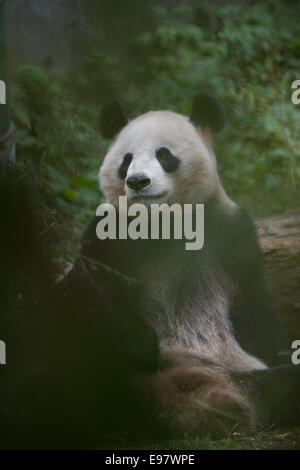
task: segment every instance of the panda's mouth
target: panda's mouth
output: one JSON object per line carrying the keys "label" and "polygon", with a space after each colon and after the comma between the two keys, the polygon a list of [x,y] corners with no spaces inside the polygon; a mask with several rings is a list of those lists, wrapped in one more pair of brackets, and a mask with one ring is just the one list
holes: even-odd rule
{"label": "panda's mouth", "polygon": [[133,201],[135,201],[148,200],[146,201],[153,200],[158,200],[165,196],[167,193],[167,191],[165,191],[158,194],[138,194],[130,198],[132,202]]}

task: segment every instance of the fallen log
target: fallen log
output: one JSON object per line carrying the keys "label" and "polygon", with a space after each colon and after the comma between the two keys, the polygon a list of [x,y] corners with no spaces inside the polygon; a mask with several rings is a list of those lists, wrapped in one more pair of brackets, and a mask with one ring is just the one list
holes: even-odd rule
{"label": "fallen log", "polygon": [[274,310],[276,314],[282,335],[282,349],[291,351],[291,345],[293,341],[300,338],[300,210],[295,210],[276,216],[268,217],[256,220],[256,224],[259,236],[259,240],[264,254],[267,282],[272,298]]}

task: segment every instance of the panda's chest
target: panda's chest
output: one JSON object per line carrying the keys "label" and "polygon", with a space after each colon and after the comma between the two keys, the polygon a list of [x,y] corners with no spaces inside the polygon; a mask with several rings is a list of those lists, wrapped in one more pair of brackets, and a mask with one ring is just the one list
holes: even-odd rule
{"label": "panda's chest", "polygon": [[231,291],[230,284],[224,273],[213,261],[206,260],[202,264],[167,267],[153,270],[152,282],[148,283],[144,293],[144,314],[147,320],[155,329],[161,343],[170,345],[174,344],[186,347],[199,348],[199,344],[205,345],[206,343],[210,345],[215,342],[220,342],[220,333],[224,335],[230,328],[228,315],[230,304]]}

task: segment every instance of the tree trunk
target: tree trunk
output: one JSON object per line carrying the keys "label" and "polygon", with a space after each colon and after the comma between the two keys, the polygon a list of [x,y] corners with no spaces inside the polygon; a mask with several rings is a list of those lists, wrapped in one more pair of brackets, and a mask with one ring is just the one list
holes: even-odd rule
{"label": "tree trunk", "polygon": [[256,220],[260,243],[264,253],[267,281],[272,296],[274,307],[282,334],[283,339],[282,348],[291,351],[291,344],[296,339],[300,340],[300,210],[296,210],[279,215]]}

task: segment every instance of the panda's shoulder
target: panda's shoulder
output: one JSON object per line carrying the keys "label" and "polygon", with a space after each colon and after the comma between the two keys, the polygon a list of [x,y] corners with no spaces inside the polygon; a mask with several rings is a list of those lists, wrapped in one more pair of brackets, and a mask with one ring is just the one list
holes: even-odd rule
{"label": "panda's shoulder", "polygon": [[106,257],[112,261],[118,247],[118,241],[109,239],[99,240],[96,230],[97,226],[102,217],[94,216],[87,224],[86,228],[81,239],[81,245],[80,254],[94,259],[104,261]]}
{"label": "panda's shoulder", "polygon": [[88,223],[82,237],[81,242],[80,257],[92,259],[97,262],[97,261],[116,269],[123,271],[127,271],[131,265],[131,260],[135,254],[136,248],[132,242],[131,244],[129,239],[110,238],[99,239],[97,235],[97,226],[101,219],[101,216],[94,216]]}
{"label": "panda's shoulder", "polygon": [[247,209],[239,206],[236,206],[234,210],[227,216],[227,221],[226,225],[228,228],[228,236],[235,237],[242,237],[256,239],[257,235],[255,224],[253,219]]}
{"label": "panda's shoulder", "polygon": [[214,230],[222,239],[233,239],[241,236],[256,238],[256,230],[254,222],[248,210],[234,203],[231,206],[219,204],[218,205],[205,208],[206,217],[210,231]]}
{"label": "panda's shoulder", "polygon": [[212,238],[220,256],[226,260],[230,260],[230,264],[239,258],[245,263],[247,259],[258,260],[262,256],[255,224],[247,209],[237,206],[231,211],[220,211],[216,214],[213,215],[208,234]]}
{"label": "panda's shoulder", "polygon": [[81,242],[83,243],[87,241],[94,241],[94,237],[96,237],[96,227],[99,220],[99,217],[97,216],[93,216],[88,222],[81,238]]}

